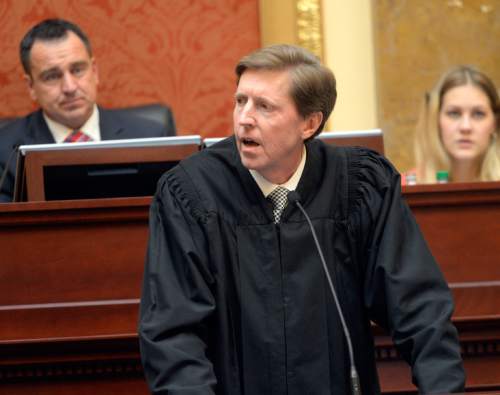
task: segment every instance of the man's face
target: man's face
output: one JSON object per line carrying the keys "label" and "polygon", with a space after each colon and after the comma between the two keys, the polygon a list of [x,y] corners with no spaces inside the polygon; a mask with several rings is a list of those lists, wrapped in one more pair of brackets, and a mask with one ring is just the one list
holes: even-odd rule
{"label": "man's face", "polygon": [[58,40],[46,41],[36,40],[32,46],[30,58],[31,70],[31,75],[26,75],[31,97],[36,100],[47,116],[55,121],[73,129],[80,128],[91,116],[96,99],[98,80],[97,67],[94,59],[90,57],[84,44],[80,38],[72,32],[68,32],[66,37]]}
{"label": "man's face", "polygon": [[286,182],[293,174],[300,163],[304,140],[312,136],[321,122],[321,113],[315,113],[305,118],[299,114],[290,95],[291,79],[288,71],[246,70],[241,77],[235,95],[235,104],[233,116],[234,130],[237,146],[243,165],[249,169],[256,170],[269,181],[279,184]]}

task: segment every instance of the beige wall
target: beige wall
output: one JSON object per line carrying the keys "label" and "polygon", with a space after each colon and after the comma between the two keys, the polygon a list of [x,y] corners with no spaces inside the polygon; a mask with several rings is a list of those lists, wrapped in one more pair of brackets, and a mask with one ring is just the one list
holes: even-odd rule
{"label": "beige wall", "polygon": [[374,58],[372,13],[370,0],[322,0],[324,61],[334,72],[337,79],[338,101],[332,117],[328,126],[331,130],[369,129],[378,127],[376,101],[375,67]]}
{"label": "beige wall", "polygon": [[331,130],[350,130],[380,127],[384,133],[385,153],[401,172],[414,167],[413,152],[413,137],[418,115],[418,110],[426,92],[430,90],[444,71],[457,64],[472,64],[486,72],[500,87],[500,0],[436,1],[352,0],[259,0],[262,45],[283,42],[299,44],[298,26],[300,19],[299,7],[321,5],[321,52],[324,63],[334,71],[338,84],[338,102],[327,128]]}
{"label": "beige wall", "polygon": [[[373,42],[371,4],[371,0],[318,0],[321,10],[322,37],[321,41],[323,57],[323,62],[333,70],[337,78],[338,88],[338,99],[336,107],[326,128],[330,130],[343,130],[370,129],[378,126],[377,118]],[[297,23],[297,6],[301,0],[260,0],[261,41],[263,46],[279,43],[298,44]]]}
{"label": "beige wall", "polygon": [[260,21],[261,43],[263,47],[274,44],[282,43],[295,44],[296,42],[296,0],[259,0],[259,13]]}

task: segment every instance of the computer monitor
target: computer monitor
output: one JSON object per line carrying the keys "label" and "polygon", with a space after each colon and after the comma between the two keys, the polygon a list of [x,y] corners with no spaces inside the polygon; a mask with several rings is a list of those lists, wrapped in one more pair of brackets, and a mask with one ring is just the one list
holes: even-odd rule
{"label": "computer monitor", "polygon": [[163,173],[176,165],[179,161],[200,149],[202,137],[195,135],[193,136],[182,136],[76,143],[25,145],[19,147],[19,154],[14,197],[14,201],[35,201],[89,199],[123,197],[149,196],[154,194],[157,181]]}

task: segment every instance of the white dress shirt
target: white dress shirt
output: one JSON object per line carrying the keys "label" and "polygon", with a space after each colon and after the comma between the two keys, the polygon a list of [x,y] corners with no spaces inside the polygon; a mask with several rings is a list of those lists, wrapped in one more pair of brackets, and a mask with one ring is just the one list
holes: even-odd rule
{"label": "white dress shirt", "polygon": [[[101,139],[99,123],[99,112],[96,104],[90,117],[86,122],[79,130],[91,137],[93,141],[100,141]],[[74,130],[51,119],[44,113],[43,114],[44,118],[48,126],[49,130],[53,136],[56,143],[63,143],[66,138],[74,131]]]}

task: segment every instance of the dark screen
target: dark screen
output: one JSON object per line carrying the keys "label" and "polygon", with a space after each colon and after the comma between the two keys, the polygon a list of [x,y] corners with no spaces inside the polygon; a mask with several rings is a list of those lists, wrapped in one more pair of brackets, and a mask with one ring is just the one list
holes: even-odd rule
{"label": "dark screen", "polygon": [[164,172],[176,165],[179,161],[169,162],[133,163],[122,164],[88,165],[61,165],[44,167],[45,200],[63,200],[104,198],[150,196],[155,193],[157,181]]}

